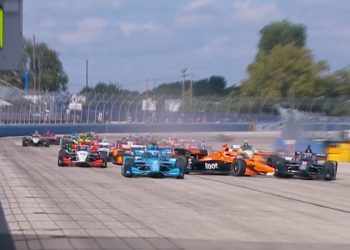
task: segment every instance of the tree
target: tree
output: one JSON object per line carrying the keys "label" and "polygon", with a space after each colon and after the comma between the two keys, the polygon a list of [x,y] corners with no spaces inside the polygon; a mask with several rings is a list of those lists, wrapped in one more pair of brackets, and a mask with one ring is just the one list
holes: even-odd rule
{"label": "tree", "polygon": [[123,91],[122,90],[118,83],[109,83],[99,82],[93,87],[85,86],[80,92],[80,94],[89,94],[93,92],[101,94],[101,93],[112,94],[118,94]]}
{"label": "tree", "polygon": [[214,76],[216,75],[212,76],[211,76],[209,80],[210,87],[215,94],[219,95],[223,95],[225,92],[225,90],[227,83],[224,77],[220,76]]}
{"label": "tree", "polygon": [[225,90],[227,83],[224,77],[220,76],[212,76],[208,79],[202,79],[193,83],[193,95],[196,96],[204,96],[217,95],[221,95],[225,94]]}
{"label": "tree", "polygon": [[80,95],[84,95],[86,98],[88,103],[92,102],[97,99],[106,100],[120,98],[124,98],[128,97],[131,100],[141,95],[140,94],[140,93],[136,91],[131,91],[123,89],[122,89],[118,83],[110,83],[100,82],[93,86],[94,87],[85,86],[79,93]]}
{"label": "tree", "polygon": [[[24,45],[24,52],[21,64],[19,71],[15,72],[7,73],[5,76],[5,80],[17,87],[24,90],[23,76],[26,71],[30,73],[30,89],[34,89],[42,91],[58,91],[58,92],[67,90],[68,77],[64,70],[58,54],[55,50],[49,48],[47,44],[42,42],[35,45],[35,60],[33,58],[33,44],[30,40],[25,40]],[[36,86],[34,86],[34,73],[36,77]],[[34,61],[35,61],[35,70],[34,67]]]}
{"label": "tree", "polygon": [[182,93],[182,82],[175,82],[171,83],[163,83],[157,87],[150,91],[150,94],[169,96],[177,97],[181,97]]}
{"label": "tree", "polygon": [[338,93],[338,95],[346,96],[350,96],[350,68],[344,68],[333,73],[331,76],[334,79],[335,87]]}
{"label": "tree", "polygon": [[281,20],[283,21],[274,22],[264,27],[260,30],[260,39],[258,45],[259,51],[258,55],[262,53],[268,53],[275,47],[292,43],[297,47],[304,47],[306,43],[306,26],[299,24],[294,24],[286,20]]}
{"label": "tree", "polygon": [[248,69],[249,78],[243,82],[241,91],[242,95],[247,96],[281,97],[316,96],[320,95],[320,89],[316,82],[316,80],[320,74],[326,67],[326,63],[321,61],[316,63],[313,62],[312,54],[309,49],[297,47],[293,44],[289,44],[285,45],[280,45],[272,49],[270,53],[262,56],[249,66]]}

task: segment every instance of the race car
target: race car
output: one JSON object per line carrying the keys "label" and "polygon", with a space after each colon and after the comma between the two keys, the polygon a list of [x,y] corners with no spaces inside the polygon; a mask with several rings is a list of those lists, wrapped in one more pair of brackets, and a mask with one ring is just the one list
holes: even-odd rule
{"label": "race car", "polygon": [[50,145],[50,144],[43,136],[38,133],[38,131],[34,131],[36,132],[30,136],[27,136],[23,137],[22,142],[22,146],[40,146],[49,147]]}
{"label": "race car", "polygon": [[326,160],[326,155],[322,154],[313,153],[310,146],[304,152],[296,151],[294,156],[290,156],[276,155],[272,156],[270,163],[275,169],[275,176],[279,178],[290,178],[294,176],[304,179],[314,179],[335,180],[337,173],[338,162]]}
{"label": "race car", "polygon": [[62,167],[67,166],[92,167],[103,168],[107,168],[107,155],[105,151],[99,152],[92,152],[88,145],[81,145],[73,143],[71,144],[67,144],[63,145],[58,154],[58,166]]}
{"label": "race car", "polygon": [[100,140],[99,135],[94,132],[89,132],[87,133],[82,133],[78,134],[78,142],[80,142],[89,143],[94,141],[99,142]]}
{"label": "race car", "polygon": [[248,149],[246,149],[250,151],[239,150],[234,147],[229,147],[226,143],[219,151],[213,152],[206,155],[202,155],[198,154],[199,157],[195,158],[192,156],[190,157],[185,173],[190,174],[188,173],[195,172],[217,174],[227,174],[235,176],[243,176],[266,175],[271,175],[275,173],[274,167],[270,166],[266,163],[264,161],[257,151],[257,153],[252,152]]}
{"label": "race car", "polygon": [[120,141],[122,142],[117,142],[117,143],[113,149],[111,155],[112,153],[112,161],[114,164],[121,165],[123,164],[124,158],[126,156],[132,156],[134,151],[137,150],[143,150],[147,147],[146,146],[136,141]]}
{"label": "race car", "polygon": [[57,136],[49,130],[47,130],[45,134],[43,136],[47,142],[48,141],[51,145],[60,145],[61,139],[62,138]]}
{"label": "race car", "polygon": [[124,160],[121,168],[121,172],[123,176],[128,177],[138,176],[157,177],[174,177],[177,179],[184,179],[184,172],[187,164],[186,157],[169,157],[166,155],[166,151],[160,150],[153,150],[147,149],[145,150],[138,150],[135,152],[135,156],[128,156],[124,157]]}
{"label": "race car", "polygon": [[112,161],[113,160],[113,156],[114,144],[109,143],[106,139],[104,139],[99,143],[98,144],[98,151],[102,152],[102,151],[106,152],[108,161]]}

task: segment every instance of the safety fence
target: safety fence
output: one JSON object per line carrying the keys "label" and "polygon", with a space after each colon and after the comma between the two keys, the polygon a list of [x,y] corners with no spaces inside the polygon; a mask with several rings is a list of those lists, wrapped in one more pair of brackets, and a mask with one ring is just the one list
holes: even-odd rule
{"label": "safety fence", "polygon": [[13,95],[2,87],[0,91],[0,124],[81,124],[102,123],[117,124],[122,123],[145,124],[189,124],[212,123],[218,124],[225,123],[247,122],[252,123],[277,122],[289,119],[308,121],[350,122],[350,101],[345,98],[332,99],[324,98],[301,98],[294,100],[263,98],[264,97],[255,98],[221,97],[216,96],[204,97],[194,97],[186,96],[182,98],[163,95],[153,96],[131,92],[123,92],[118,94],[98,93],[93,93],[83,96],[75,96],[68,93],[38,93],[30,95]]}

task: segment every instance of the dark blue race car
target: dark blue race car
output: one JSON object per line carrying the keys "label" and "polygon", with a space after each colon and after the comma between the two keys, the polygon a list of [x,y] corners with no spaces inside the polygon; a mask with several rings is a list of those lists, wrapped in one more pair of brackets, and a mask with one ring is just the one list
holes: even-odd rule
{"label": "dark blue race car", "polygon": [[184,179],[184,172],[187,166],[187,161],[185,157],[181,156],[177,157],[169,154],[169,150],[160,149],[154,150],[147,149],[145,150],[140,150],[136,151],[134,156],[126,156],[124,159],[123,164],[121,168],[121,172],[123,176],[128,177],[138,176],[157,177],[174,177],[178,179]]}

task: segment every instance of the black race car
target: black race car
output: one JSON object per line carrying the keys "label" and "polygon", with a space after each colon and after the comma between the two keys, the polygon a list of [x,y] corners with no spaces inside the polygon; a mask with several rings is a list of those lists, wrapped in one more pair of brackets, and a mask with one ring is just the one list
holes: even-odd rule
{"label": "black race car", "polygon": [[289,178],[295,176],[305,179],[315,179],[334,180],[336,179],[338,163],[336,161],[332,161],[326,160],[326,155],[313,153],[309,146],[305,152],[296,151],[294,156],[284,156],[276,155],[271,157],[270,163],[275,169],[275,176],[279,178]]}

